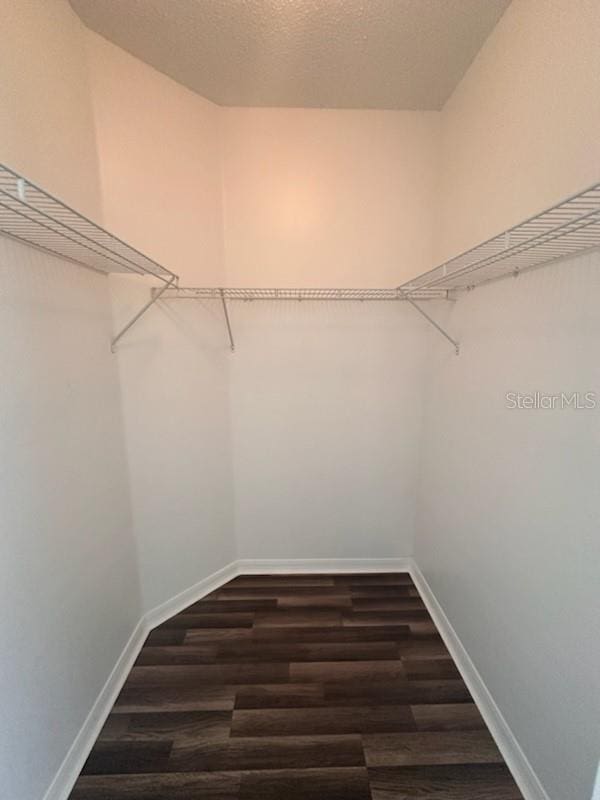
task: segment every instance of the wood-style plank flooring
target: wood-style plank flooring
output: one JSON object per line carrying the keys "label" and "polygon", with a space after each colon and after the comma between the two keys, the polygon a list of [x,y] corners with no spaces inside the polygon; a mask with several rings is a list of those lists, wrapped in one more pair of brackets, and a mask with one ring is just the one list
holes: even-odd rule
{"label": "wood-style plank flooring", "polygon": [[239,576],[151,632],[70,796],[74,800],[523,800],[408,574],[384,574]]}

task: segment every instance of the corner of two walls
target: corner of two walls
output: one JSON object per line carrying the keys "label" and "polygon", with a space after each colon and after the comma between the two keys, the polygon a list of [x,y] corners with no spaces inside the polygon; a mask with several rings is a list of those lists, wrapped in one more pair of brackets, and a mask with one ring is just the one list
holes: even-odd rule
{"label": "corner of two walls", "polygon": [[[144,316],[119,344],[117,357],[122,388],[135,524],[147,611],[234,558],[395,557],[411,555],[413,544],[424,322],[410,309],[389,305],[258,303],[229,305],[237,353],[230,354],[220,303],[181,301],[161,303]],[[91,33],[88,37],[106,224],[181,276],[181,285],[392,285],[399,281],[397,246],[415,272],[427,267],[431,256],[431,209],[435,191],[439,114],[428,112],[353,112],[276,109],[219,109]],[[145,303],[149,290],[139,280],[110,277],[116,328]],[[392,220],[401,215],[402,231]]]}
{"label": "corner of two walls", "polygon": [[[229,362],[223,332],[222,310],[219,304],[187,301],[175,303],[162,302],[148,311],[118,344],[116,356],[121,387],[135,535],[138,548],[144,612],[150,612],[235,559],[232,463],[229,418]],[[221,110],[88,30],[87,36],[106,226],[180,276],[180,285],[223,285],[223,228],[221,194]],[[121,329],[149,299],[150,283],[139,278],[112,275],[109,279],[115,329]]]}
{"label": "corner of two walls", "polygon": [[[117,368],[110,352],[111,315],[106,277],[4,237],[0,239],[2,282],[0,324],[2,343],[2,387],[0,394],[2,457],[0,489],[0,527],[3,533],[3,554],[0,566],[0,594],[5,612],[0,621],[0,634],[7,657],[2,660],[1,784],[3,797],[34,799],[43,795],[81,727],[142,613],[130,508]],[[100,220],[100,195],[95,134],[81,24],[66,2],[0,0],[4,42],[0,52],[0,160],[96,220]]]}

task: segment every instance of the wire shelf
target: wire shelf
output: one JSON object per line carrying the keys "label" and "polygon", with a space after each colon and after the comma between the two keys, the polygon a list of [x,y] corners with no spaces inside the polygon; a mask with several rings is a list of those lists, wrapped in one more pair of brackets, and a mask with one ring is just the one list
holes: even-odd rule
{"label": "wire shelf", "polygon": [[[253,301],[257,300],[334,301],[402,301],[406,299],[401,289],[322,288],[229,288],[207,287],[178,287],[166,289],[162,294],[162,299],[201,299]],[[436,288],[419,290],[410,296],[414,299],[444,299],[448,296],[445,289]]]}
{"label": "wire shelf", "polygon": [[404,284],[400,288],[414,298],[423,290],[442,289],[449,291],[464,290],[529,269],[551,263],[560,259],[600,247],[600,183],[566,200],[456,257]]}
{"label": "wire shelf", "polygon": [[226,301],[407,301],[459,352],[459,342],[446,332],[415,300],[448,299],[456,290],[466,290],[497,279],[600,247],[600,183],[566,200],[396,288],[266,288],[178,287],[178,277],[139,251],[105,230],[7,167],[0,164],[0,232],[35,247],[76,263],[107,273],[118,272],[152,276],[163,281],[161,288],[153,288],[150,299],[111,341],[113,350],[122,337],[158,299],[190,299],[221,300],[231,349],[235,344]]}
{"label": "wire shelf", "polygon": [[159,264],[94,223],[4,165],[0,165],[0,232],[38,248],[87,267],[107,273],[115,272],[154,276],[167,283],[175,281],[178,277]]}

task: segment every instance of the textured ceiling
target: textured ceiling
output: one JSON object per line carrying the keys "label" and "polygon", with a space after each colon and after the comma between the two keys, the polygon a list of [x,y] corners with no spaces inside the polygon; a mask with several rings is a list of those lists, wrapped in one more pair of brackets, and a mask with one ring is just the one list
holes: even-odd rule
{"label": "textured ceiling", "polygon": [[221,105],[401,109],[440,109],[511,0],[71,0],[72,6],[88,27],[196,92]]}

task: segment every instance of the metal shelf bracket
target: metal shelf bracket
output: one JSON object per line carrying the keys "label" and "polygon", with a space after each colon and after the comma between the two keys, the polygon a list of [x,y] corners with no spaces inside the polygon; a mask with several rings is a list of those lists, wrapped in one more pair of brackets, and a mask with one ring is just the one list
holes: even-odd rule
{"label": "metal shelf bracket", "polygon": [[121,330],[111,341],[111,351],[116,353],[116,345],[123,336],[145,313],[162,295],[176,280],[176,276],[174,275],[169,279],[170,280],[153,293],[151,298],[142,308]]}
{"label": "metal shelf bracket", "polygon": [[231,325],[224,291],[221,287],[220,291],[220,295],[224,314],[231,350],[233,353],[235,350],[235,343],[233,337]]}
{"label": "metal shelf bracket", "polygon": [[448,334],[444,329],[405,292],[400,287],[398,290],[409,304],[433,326],[443,337],[453,345],[457,356],[460,355],[460,343]]}

